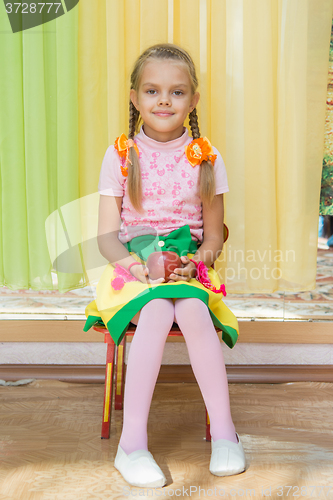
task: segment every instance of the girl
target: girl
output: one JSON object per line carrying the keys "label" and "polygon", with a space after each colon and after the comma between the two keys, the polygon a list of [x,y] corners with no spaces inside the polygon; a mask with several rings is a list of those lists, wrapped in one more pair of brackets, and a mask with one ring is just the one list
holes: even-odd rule
{"label": "girl", "polygon": [[[224,289],[217,274],[211,266],[221,252],[224,240],[223,209],[223,193],[228,191],[226,171],[220,153],[212,146],[207,138],[200,138],[196,109],[199,98],[197,77],[192,59],[186,51],[173,44],[161,44],[150,47],[138,58],[131,76],[129,127],[129,139],[123,134],[108,148],[103,161],[99,183],[100,203],[98,237],[100,251],[109,262],[97,286],[97,299],[86,308],[86,331],[97,322],[105,323],[118,346],[131,322],[137,326],[128,358],[124,398],[123,428],[114,464],[127,482],[133,486],[158,487],[166,484],[166,478],[148,450],[147,435],[147,423],[152,396],[160,367],[166,339],[174,321],[179,325],[186,342],[192,367],[209,414],[212,452],[209,469],[212,474],[220,476],[237,474],[245,470],[245,458],[243,449],[231,418],[227,378],[221,347],[214,325],[221,328],[224,342],[232,349],[238,338],[238,326],[236,318],[220,299]],[[146,262],[151,252],[162,251],[175,251],[181,257],[182,267],[176,268],[167,281],[163,278],[151,279]],[[188,114],[192,138],[183,124]],[[142,123],[139,133],[135,135],[140,119]]]}

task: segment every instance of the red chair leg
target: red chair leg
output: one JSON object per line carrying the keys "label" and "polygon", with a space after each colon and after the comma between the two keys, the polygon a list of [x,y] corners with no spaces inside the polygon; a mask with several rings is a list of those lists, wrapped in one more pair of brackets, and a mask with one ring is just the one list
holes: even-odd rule
{"label": "red chair leg", "polygon": [[208,413],[206,408],[206,440],[207,442],[211,442],[210,425],[210,421]]}
{"label": "red chair leg", "polygon": [[[111,342],[107,341],[107,346],[106,367],[105,382],[104,396],[103,415],[101,437],[103,439],[109,439],[110,431],[111,412],[112,406],[113,384],[114,361],[115,345],[113,341]],[[109,333],[104,334],[111,338]]]}
{"label": "red chair leg", "polygon": [[126,338],[126,334],[123,339],[117,348],[116,355],[116,381],[115,404],[115,410],[123,410],[124,385],[124,368],[125,360]]}

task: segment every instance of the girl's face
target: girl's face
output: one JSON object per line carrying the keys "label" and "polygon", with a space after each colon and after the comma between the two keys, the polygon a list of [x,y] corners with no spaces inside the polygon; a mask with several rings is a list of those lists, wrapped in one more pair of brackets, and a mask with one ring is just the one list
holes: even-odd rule
{"label": "girl's face", "polygon": [[130,97],[134,105],[141,115],[144,125],[144,131],[147,136],[159,142],[165,142],[173,140],[179,137],[183,134],[183,125],[187,116],[196,106],[200,96],[198,92],[192,94],[190,77],[185,64],[178,61],[168,60],[151,59],[145,64],[140,81],[138,91],[130,90]]}

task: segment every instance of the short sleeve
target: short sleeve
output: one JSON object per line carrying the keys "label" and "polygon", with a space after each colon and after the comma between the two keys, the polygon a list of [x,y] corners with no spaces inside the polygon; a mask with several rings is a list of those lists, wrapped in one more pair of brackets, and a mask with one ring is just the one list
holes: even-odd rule
{"label": "short sleeve", "polygon": [[98,187],[98,192],[103,195],[112,196],[123,196],[124,192],[124,181],[125,179],[121,172],[121,161],[117,151],[113,145],[110,145],[107,150],[104,157],[101,168]]}
{"label": "short sleeve", "polygon": [[227,174],[224,162],[221,155],[218,150],[214,147],[213,148],[214,152],[217,156],[216,161],[215,159],[214,167],[216,183],[216,194],[218,194],[225,193],[229,191],[227,176]]}

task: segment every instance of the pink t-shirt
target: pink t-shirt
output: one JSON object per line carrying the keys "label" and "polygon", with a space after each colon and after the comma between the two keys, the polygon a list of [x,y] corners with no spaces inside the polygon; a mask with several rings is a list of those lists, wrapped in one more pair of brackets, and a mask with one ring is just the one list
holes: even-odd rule
{"label": "pink t-shirt", "polygon": [[[103,160],[100,175],[98,190],[101,195],[123,197],[121,217],[122,220],[118,237],[122,243],[128,242],[134,237],[146,234],[165,235],[178,228],[188,224],[190,228],[192,239],[202,243],[203,235],[202,206],[200,198],[197,193],[197,185],[200,165],[192,167],[188,161],[185,152],[185,146],[193,140],[186,127],[182,136],[169,142],[158,142],[146,136],[141,126],[140,132],[134,138],[140,153],[140,160],[143,198],[142,203],[144,213],[138,213],[132,205],[128,195],[127,178],[122,175],[121,168],[122,161],[113,145],[108,147]],[[216,181],[216,194],[224,193],[229,191],[225,166],[222,158],[217,149],[213,146],[214,152],[217,156],[214,166]]]}

